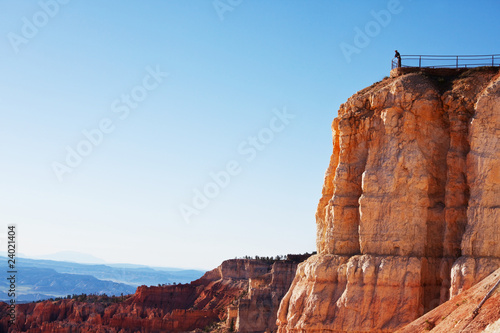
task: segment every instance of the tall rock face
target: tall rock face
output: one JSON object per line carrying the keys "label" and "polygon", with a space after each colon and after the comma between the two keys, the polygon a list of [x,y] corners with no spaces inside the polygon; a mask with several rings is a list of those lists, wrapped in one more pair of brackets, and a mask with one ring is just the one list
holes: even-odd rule
{"label": "tall rock face", "polygon": [[318,254],[299,265],[292,286],[281,302],[278,317],[279,332],[391,332],[412,321],[485,277],[500,266],[500,79],[498,68],[460,70],[450,76],[439,76],[432,72],[408,74],[394,78],[387,78],[357,93],[341,106],[333,125],[333,151],[316,215]]}
{"label": "tall rock face", "polygon": [[264,332],[275,331],[277,328],[276,323],[277,313],[281,300],[288,290],[295,276],[297,263],[292,261],[277,261],[272,266],[271,272],[249,279],[248,288],[244,295],[233,303],[228,312],[227,327],[236,332]]}

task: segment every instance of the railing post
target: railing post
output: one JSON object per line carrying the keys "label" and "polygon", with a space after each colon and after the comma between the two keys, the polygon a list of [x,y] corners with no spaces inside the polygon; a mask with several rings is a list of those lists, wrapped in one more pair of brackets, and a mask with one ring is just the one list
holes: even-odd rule
{"label": "railing post", "polygon": [[421,56],[419,56],[419,68],[421,68]]}
{"label": "railing post", "polygon": [[459,58],[459,56],[456,56],[456,68],[458,68]]}
{"label": "railing post", "polygon": [[492,68],[494,65],[494,55],[492,55]]}

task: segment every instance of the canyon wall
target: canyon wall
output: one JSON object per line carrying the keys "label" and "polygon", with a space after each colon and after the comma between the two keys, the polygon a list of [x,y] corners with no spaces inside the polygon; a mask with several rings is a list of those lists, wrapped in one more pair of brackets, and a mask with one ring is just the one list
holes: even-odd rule
{"label": "canyon wall", "polygon": [[316,215],[317,225],[317,253],[299,266],[291,288],[282,300],[278,315],[279,332],[392,332],[478,282],[500,266],[500,170],[500,78],[497,68],[460,70],[448,76],[414,73],[386,79],[357,93],[340,107],[337,118],[333,122],[333,150]]}
{"label": "canyon wall", "polygon": [[30,332],[37,333],[104,332],[108,333],[125,332],[183,332],[204,329],[218,323],[224,323],[240,332],[260,332],[276,329],[276,314],[281,300],[293,280],[298,262],[291,260],[267,260],[236,259],[224,261],[218,268],[208,272],[201,278],[188,284],[138,287],[135,294],[123,297],[91,296],[80,297],[81,300],[68,299],[16,305],[16,321],[14,325],[8,325],[8,308],[6,303],[0,302],[0,332]]}
{"label": "canyon wall", "polygon": [[237,332],[271,332],[277,329],[276,323],[277,313],[281,300],[288,290],[295,276],[297,263],[292,261],[278,261],[273,264],[272,269],[269,273],[249,279],[249,283],[247,292],[233,304],[229,311],[232,315],[228,315],[227,322],[227,327]]}

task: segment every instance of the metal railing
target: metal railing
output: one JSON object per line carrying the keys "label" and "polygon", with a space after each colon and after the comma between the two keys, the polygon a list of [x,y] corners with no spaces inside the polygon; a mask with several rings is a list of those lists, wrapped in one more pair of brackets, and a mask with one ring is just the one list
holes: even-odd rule
{"label": "metal railing", "polygon": [[[401,67],[431,68],[462,68],[488,66],[500,66],[500,54],[494,54],[492,55],[457,55],[453,56],[441,55],[401,55]],[[391,69],[398,68],[398,59],[393,57]]]}

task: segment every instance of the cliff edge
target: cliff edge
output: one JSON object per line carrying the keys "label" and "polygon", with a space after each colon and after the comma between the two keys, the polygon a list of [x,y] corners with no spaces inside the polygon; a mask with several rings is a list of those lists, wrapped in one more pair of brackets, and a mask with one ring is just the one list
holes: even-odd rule
{"label": "cliff edge", "polygon": [[500,149],[500,77],[498,68],[476,68],[462,71],[451,76],[435,76],[431,73],[414,73],[386,79],[353,95],[339,108],[338,116],[333,122],[333,150],[316,215],[318,254],[299,265],[294,281],[281,303],[278,315],[279,332],[393,332],[474,285],[500,267]]}

